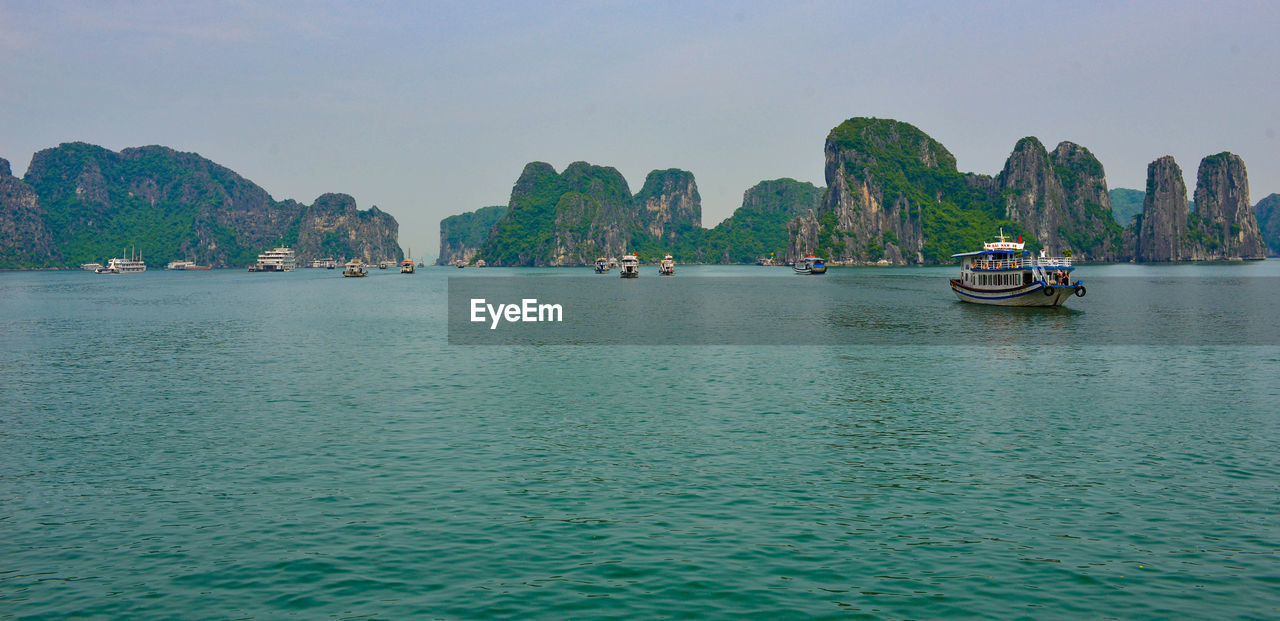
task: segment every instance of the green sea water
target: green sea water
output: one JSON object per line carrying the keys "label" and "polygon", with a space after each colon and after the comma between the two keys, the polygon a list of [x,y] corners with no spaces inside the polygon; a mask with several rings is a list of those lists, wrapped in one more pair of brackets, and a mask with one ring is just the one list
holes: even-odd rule
{"label": "green sea water", "polygon": [[976,307],[955,302],[946,282],[955,268],[832,268],[824,280],[756,267],[679,267],[668,293],[723,277],[760,279],[759,312],[785,311],[792,286],[854,287],[867,301],[936,290],[927,317],[991,321],[1007,335],[1046,320],[1083,338],[1046,346],[1032,338],[951,344],[760,346],[448,345],[446,311],[449,276],[564,278],[575,270],[429,268],[411,276],[374,270],[368,279],[345,279],[326,269],[272,275],[227,271],[102,276],[79,272],[0,274],[0,618],[287,618],[1271,618],[1280,604],[1280,349],[1267,334],[1225,347],[1240,325],[1202,316],[1203,344],[1107,344],[1086,337],[1108,327],[1109,308],[1178,316],[1179,305],[1132,294],[1163,283],[1184,284],[1197,309],[1232,306],[1231,292],[1251,292],[1280,276],[1280,262],[1243,265],[1084,266],[1077,275],[1098,280],[1065,314]]}

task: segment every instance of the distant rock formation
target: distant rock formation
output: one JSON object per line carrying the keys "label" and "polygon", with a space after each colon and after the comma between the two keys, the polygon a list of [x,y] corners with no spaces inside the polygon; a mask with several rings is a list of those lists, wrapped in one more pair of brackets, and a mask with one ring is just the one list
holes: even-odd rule
{"label": "distant rock formation", "polygon": [[440,223],[440,254],[437,260],[437,265],[449,265],[459,261],[470,264],[488,236],[491,228],[507,211],[507,205],[486,207],[446,218]]}
{"label": "distant rock formation", "polygon": [[701,228],[701,204],[693,174],[679,169],[650,171],[642,188],[635,198],[636,203],[643,208],[637,212],[640,226],[662,244],[677,241],[690,232]]}
{"label": "distant rock formation", "polygon": [[1133,222],[1134,218],[1142,213],[1143,203],[1145,196],[1144,191],[1122,188],[1114,188],[1109,191],[1109,196],[1112,207],[1113,218],[1121,227],[1129,227]]}
{"label": "distant rock formation", "polygon": [[1280,256],[1280,194],[1273,193],[1264,198],[1255,205],[1254,209],[1262,237],[1269,250],[1269,256]]}
{"label": "distant rock formation", "polygon": [[359,258],[369,264],[387,260],[401,261],[404,257],[398,243],[398,224],[393,217],[374,206],[367,210],[359,210],[354,197],[341,193],[326,193],[317,198],[311,206],[302,208],[298,218],[296,241],[291,244],[300,260],[319,258]]}
{"label": "distant rock formation", "polygon": [[281,244],[292,246],[300,262],[323,257],[360,257],[366,260],[400,259],[403,255],[395,240],[399,229],[393,217],[375,208],[359,212],[352,197],[341,194],[323,194],[310,206],[291,200],[277,202],[262,188],[226,168],[193,153],[182,153],[159,145],[125,149],[118,153],[87,143],[69,143],[35,153],[23,181],[33,191],[50,243],[34,256],[28,256],[22,267],[64,266],[116,257],[124,248],[133,247],[151,264],[162,264],[179,258],[220,267],[252,264],[259,252]]}
{"label": "distant rock formation", "polygon": [[1193,258],[1208,260],[1248,260],[1265,258],[1267,250],[1262,238],[1256,216],[1250,204],[1247,174],[1243,160],[1235,154],[1224,152],[1203,158],[1198,169],[1194,217],[1190,227],[1203,233],[1192,241],[1197,247],[1193,251]]}
{"label": "distant rock formation", "polygon": [[494,225],[476,256],[495,266],[567,266],[592,264],[598,256],[618,256],[628,251],[644,251],[651,256],[682,241],[683,237],[700,231],[701,209],[699,195],[691,173],[674,169],[651,172],[641,193],[632,196],[625,178],[614,168],[574,162],[560,175],[548,163],[534,162],[527,165],[513,188],[507,211]]}
{"label": "distant rock formation", "polygon": [[788,262],[811,250],[835,263],[857,264],[878,263],[897,264],[949,262],[952,253],[972,250],[1004,228],[1007,234],[1025,236],[1029,249],[1049,248],[1057,252],[1070,250],[1078,259],[1104,261],[1120,259],[1124,252],[1122,228],[1114,222],[1103,166],[1086,147],[1062,141],[1051,154],[1034,136],[1019,141],[997,177],[958,172],[954,157],[943,146],[910,124],[884,119],[853,118],[832,130],[825,146],[828,193],[821,208],[792,222]]}
{"label": "distant rock formation", "polygon": [[752,263],[763,258],[783,262],[790,244],[789,223],[793,219],[819,209],[825,193],[823,188],[788,178],[761,182],[744,192],[741,206],[729,217],[703,235],[704,241],[691,251],[683,251],[698,261],[713,263]]}
{"label": "distant rock formation", "polygon": [[52,238],[43,219],[44,214],[34,191],[20,179],[12,176],[9,162],[0,157],[0,241],[0,269],[7,269],[46,265],[58,257]]}
{"label": "distant rock formation", "polygon": [[1149,164],[1143,210],[1136,236],[1136,246],[1133,250],[1133,257],[1140,262],[1164,262],[1190,260],[1191,253],[1182,242],[1187,237],[1189,213],[1186,190],[1182,171],[1172,156],[1164,156]]}
{"label": "distant rock formation", "polygon": [[1000,194],[1005,200],[1005,217],[1022,225],[1042,246],[1058,253],[1069,249],[1078,260],[1099,261],[1114,261],[1123,253],[1122,228],[1114,222],[1103,166],[1088,149],[1074,143],[1063,141],[1049,154],[1037,138],[1027,137],[1019,141],[996,180]]}
{"label": "distant rock formation", "polygon": [[1254,209],[1250,207],[1247,175],[1243,161],[1236,155],[1225,152],[1203,158],[1198,171],[1193,212],[1188,202],[1182,171],[1171,156],[1164,156],[1149,165],[1143,211],[1137,222],[1137,230],[1130,234],[1131,256],[1138,262],[1163,262],[1217,260],[1248,260],[1265,258],[1267,252]]}
{"label": "distant rock formation", "polygon": [[925,206],[938,202],[941,187],[963,176],[955,170],[955,158],[939,143],[909,124],[884,119],[854,118],[843,123],[829,132],[824,149],[827,192],[821,208],[791,224],[792,238],[786,257],[786,262],[793,262],[808,252],[819,253],[832,262],[851,263],[891,263],[922,262],[925,242],[923,213]]}

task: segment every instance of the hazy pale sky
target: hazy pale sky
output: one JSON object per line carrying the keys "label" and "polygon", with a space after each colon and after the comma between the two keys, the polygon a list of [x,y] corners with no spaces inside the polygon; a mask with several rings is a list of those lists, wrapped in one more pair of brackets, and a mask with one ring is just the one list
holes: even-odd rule
{"label": "hazy pale sky", "polygon": [[1168,153],[1177,159],[1192,190],[1200,158],[1227,149],[1244,157],[1253,201],[1280,190],[1280,78],[1280,3],[1184,2],[324,2],[216,1],[182,2],[66,2],[0,0],[0,153],[21,177],[35,151],[69,141],[85,141],[116,150],[153,143],[199,153],[261,185],[276,198],[311,202],[323,192],[348,192],[363,210],[375,204],[399,220],[401,245],[428,259],[436,257],[440,218],[505,202],[525,163],[540,159],[561,170],[576,160],[619,168],[635,193],[650,170],[675,167],[693,171],[702,195],[704,226],[715,225],[739,206],[744,191],[761,180],[790,177],[823,185],[823,142],[831,128],[854,115],[892,118],[914,124],[949,148],[963,171],[996,174],[1019,137],[1035,135],[1051,150],[1062,139],[1085,145],[1104,163],[1110,187],[1144,188],[1147,163]]}

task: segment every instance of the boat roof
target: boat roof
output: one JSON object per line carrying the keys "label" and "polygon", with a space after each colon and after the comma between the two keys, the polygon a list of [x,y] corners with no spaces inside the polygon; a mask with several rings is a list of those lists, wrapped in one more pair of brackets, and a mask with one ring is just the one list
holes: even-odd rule
{"label": "boat roof", "polygon": [[[984,255],[1005,254],[1016,254],[1020,251],[1012,249],[990,249],[986,250],[954,254],[950,257],[956,258]],[[1021,254],[1028,256],[1030,255],[1029,251],[1021,250]]]}

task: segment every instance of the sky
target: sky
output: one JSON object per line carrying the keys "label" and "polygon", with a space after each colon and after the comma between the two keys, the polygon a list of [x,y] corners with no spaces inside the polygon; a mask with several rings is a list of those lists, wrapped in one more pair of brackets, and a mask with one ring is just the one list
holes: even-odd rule
{"label": "sky", "polygon": [[326,191],[351,194],[363,210],[375,205],[398,219],[401,246],[428,260],[437,255],[441,218],[506,201],[525,163],[545,160],[561,171],[574,160],[618,168],[636,193],[651,169],[681,168],[693,172],[702,198],[703,226],[713,226],[740,206],[743,192],[761,181],[787,177],[825,186],[823,144],[830,130],[849,117],[872,116],[910,122],[949,148],[961,171],[996,174],[1020,137],[1036,136],[1050,149],[1065,139],[1087,147],[1103,162],[1110,187],[1145,188],[1146,165],[1165,154],[1175,156],[1192,192],[1200,158],[1226,150],[1240,155],[1248,166],[1252,202],[1280,190],[1280,35],[1280,2],[787,2],[319,1],[79,2],[0,0],[0,153],[21,177],[35,151],[78,140],[115,149],[154,144],[198,153],[256,182],[276,198],[311,202]]}

